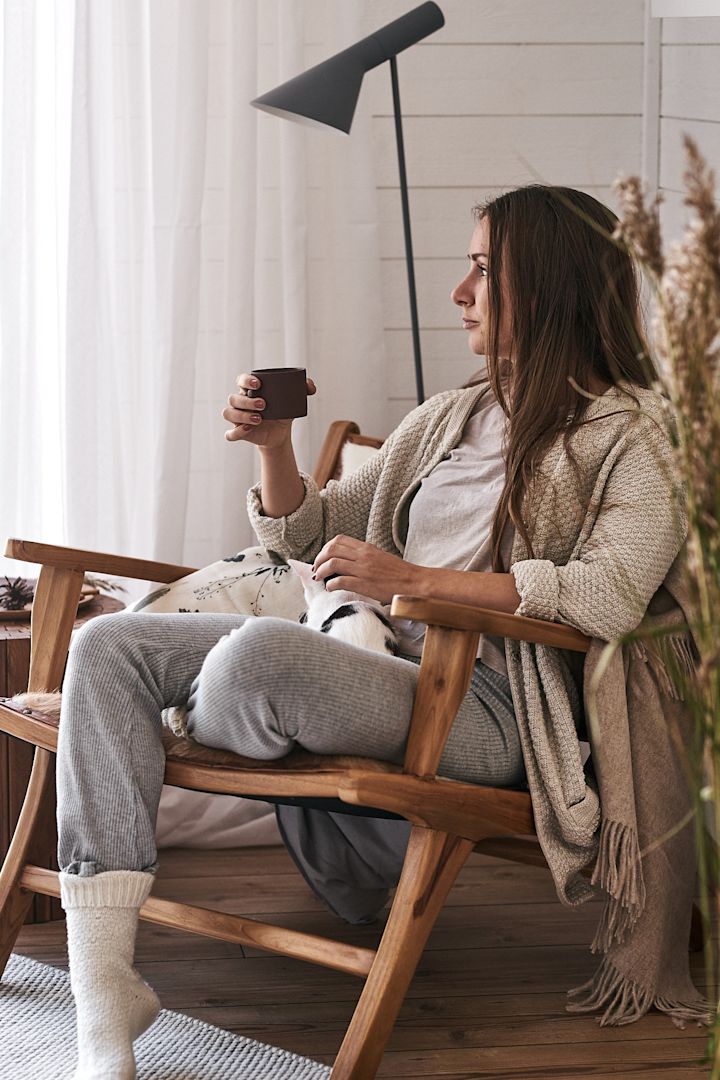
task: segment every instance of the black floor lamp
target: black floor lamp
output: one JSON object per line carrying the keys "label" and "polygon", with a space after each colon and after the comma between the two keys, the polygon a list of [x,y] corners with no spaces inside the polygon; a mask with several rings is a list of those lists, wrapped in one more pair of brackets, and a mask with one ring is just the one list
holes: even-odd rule
{"label": "black floor lamp", "polygon": [[252,105],[264,111],[314,127],[328,127],[349,134],[364,74],[386,61],[390,61],[399,167],[418,404],[424,401],[424,393],[407,184],[397,70],[396,54],[444,26],[444,16],[436,3],[427,1],[346,49],[252,101]]}

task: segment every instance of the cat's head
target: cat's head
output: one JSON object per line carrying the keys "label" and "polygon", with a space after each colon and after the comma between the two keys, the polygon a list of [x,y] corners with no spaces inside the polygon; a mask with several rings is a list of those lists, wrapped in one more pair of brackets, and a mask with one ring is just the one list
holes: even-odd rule
{"label": "cat's head", "polygon": [[312,575],[312,564],[292,559],[287,559],[288,564],[301,580],[308,608],[314,611],[330,612],[339,606],[350,601],[358,599],[357,594],[344,590],[326,590],[324,580],[313,580]]}
{"label": "cat's head", "polygon": [[312,580],[312,565],[288,558],[288,564],[302,582],[308,609],[301,614],[299,621],[312,629],[329,634],[351,644],[385,653],[396,654],[398,646],[394,628],[382,611],[381,606],[371,599],[349,591],[338,589],[327,591],[323,581]]}

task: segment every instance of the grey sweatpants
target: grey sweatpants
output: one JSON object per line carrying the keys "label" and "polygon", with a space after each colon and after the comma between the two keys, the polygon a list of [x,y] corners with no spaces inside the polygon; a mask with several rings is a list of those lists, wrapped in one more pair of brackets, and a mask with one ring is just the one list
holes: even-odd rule
{"label": "grey sweatpants", "polygon": [[[418,660],[380,654],[342,642],[286,619],[227,614],[122,612],[98,617],[81,627],[72,641],[64,682],[57,759],[58,860],[61,871],[83,875],[118,869],[157,871],[155,827],[164,774],[161,710],[188,703],[188,732],[200,743],[268,761],[282,757],[297,745],[316,753],[368,755],[401,763],[419,674]],[[495,786],[521,786],[525,775],[507,679],[479,663],[454,725],[438,770],[440,775]],[[372,826],[398,837],[400,848],[408,840],[406,822],[375,819]]]}

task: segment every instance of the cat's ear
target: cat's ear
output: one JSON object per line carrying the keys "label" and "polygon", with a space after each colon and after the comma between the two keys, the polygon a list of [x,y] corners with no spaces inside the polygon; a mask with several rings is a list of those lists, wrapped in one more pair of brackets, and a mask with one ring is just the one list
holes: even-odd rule
{"label": "cat's ear", "polygon": [[292,559],[287,559],[288,564],[301,580],[304,586],[314,584],[312,580],[312,564]]}

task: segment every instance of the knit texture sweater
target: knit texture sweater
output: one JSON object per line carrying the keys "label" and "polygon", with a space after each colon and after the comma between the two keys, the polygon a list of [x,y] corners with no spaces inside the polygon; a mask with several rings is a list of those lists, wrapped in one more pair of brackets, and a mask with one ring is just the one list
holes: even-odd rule
{"label": "knit texture sweater", "polygon": [[[688,947],[696,866],[693,820],[678,829],[693,805],[682,759],[692,740],[693,720],[675,672],[691,679],[698,654],[690,633],[681,629],[689,613],[686,561],[687,515],[667,427],[672,421],[669,403],[655,391],[622,382],[591,403],[570,444],[580,469],[577,475],[559,437],[546,453],[523,500],[522,515],[535,549],[533,559],[517,529],[509,565],[521,602],[515,614],[568,624],[593,638],[577,685],[577,655],[548,646],[505,638],[506,662],[531,795],[536,831],[562,903],[573,907],[602,892],[608,897],[590,951],[604,954],[591,981],[569,991],[568,1012],[603,1010],[600,1024],[625,1024],[640,1018],[654,1005],[681,1026],[686,1019],[709,1020],[710,1007],[690,981]],[[260,483],[248,491],[248,514],[261,543],[283,555],[311,562],[328,540],[342,533],[403,556],[410,503],[421,481],[459,442],[466,422],[481,394],[492,391],[486,384],[439,393],[411,412],[387,439],[377,454],[356,472],[319,490],[312,477],[302,472],[305,500],[290,516],[274,519],[263,515]],[[620,635],[660,628],[679,628],[672,635],[618,643]],[[592,750],[584,768],[576,723],[584,717]],[[595,864],[590,882],[580,871]]]}

